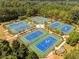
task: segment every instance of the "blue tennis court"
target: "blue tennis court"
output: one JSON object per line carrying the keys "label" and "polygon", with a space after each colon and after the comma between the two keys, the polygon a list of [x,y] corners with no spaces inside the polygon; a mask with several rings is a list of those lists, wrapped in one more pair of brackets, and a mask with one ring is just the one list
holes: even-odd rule
{"label": "blue tennis court", "polygon": [[10,24],[8,25],[11,26],[15,26],[20,25],[26,22],[21,21],[16,23]]}
{"label": "blue tennis court", "polygon": [[46,34],[46,35],[41,38],[40,38],[36,41],[30,45],[29,45],[28,49],[32,50],[33,51],[40,57],[44,57],[45,56],[55,48],[55,46],[56,46],[60,44],[62,42],[61,37],[57,36],[59,35],[51,34]]}
{"label": "blue tennis court", "polygon": [[40,50],[44,52],[45,51],[50,47],[54,45],[57,41],[57,39],[52,37],[53,36],[49,36],[47,37],[36,45],[36,47],[40,49]]}
{"label": "blue tennis court", "polygon": [[13,33],[17,33],[21,31],[31,27],[31,25],[24,21],[19,21],[21,22],[18,22],[6,25],[6,26],[9,30],[9,31]]}
{"label": "blue tennis court", "polygon": [[14,29],[15,30],[18,32],[18,31],[31,27],[27,24],[23,26],[20,26]]}
{"label": "blue tennis court", "polygon": [[69,25],[65,25],[61,27],[60,30],[65,33],[68,33],[72,31],[73,29],[73,27]]}
{"label": "blue tennis court", "polygon": [[26,24],[26,22],[22,21],[14,23],[8,25],[9,28],[15,28],[22,25],[22,24]]}
{"label": "blue tennis court", "polygon": [[24,36],[24,38],[30,41],[32,41],[37,38],[44,34],[44,32],[40,30],[36,31],[31,33],[31,34]]}
{"label": "blue tennis court", "polygon": [[63,23],[59,22],[55,22],[51,24],[51,28],[57,28]]}

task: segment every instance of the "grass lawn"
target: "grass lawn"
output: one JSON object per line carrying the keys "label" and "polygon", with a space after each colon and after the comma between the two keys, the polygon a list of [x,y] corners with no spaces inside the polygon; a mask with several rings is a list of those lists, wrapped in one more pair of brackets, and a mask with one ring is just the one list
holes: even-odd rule
{"label": "grass lawn", "polygon": [[70,44],[65,43],[64,46],[68,53],[69,52],[71,52],[69,51],[75,48],[69,45]]}

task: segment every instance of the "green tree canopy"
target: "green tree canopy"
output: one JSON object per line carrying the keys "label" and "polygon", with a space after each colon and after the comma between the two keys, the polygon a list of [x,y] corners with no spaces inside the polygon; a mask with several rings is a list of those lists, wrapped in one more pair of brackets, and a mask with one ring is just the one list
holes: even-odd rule
{"label": "green tree canopy", "polygon": [[79,32],[73,32],[74,33],[71,33],[70,37],[67,39],[67,43],[73,46],[74,45],[79,41]]}
{"label": "green tree canopy", "polygon": [[0,59],[39,59],[37,55],[35,55],[37,54],[32,51],[29,51],[27,47],[23,44],[21,43],[17,40],[15,40],[10,44],[11,43],[5,40],[0,40]]}

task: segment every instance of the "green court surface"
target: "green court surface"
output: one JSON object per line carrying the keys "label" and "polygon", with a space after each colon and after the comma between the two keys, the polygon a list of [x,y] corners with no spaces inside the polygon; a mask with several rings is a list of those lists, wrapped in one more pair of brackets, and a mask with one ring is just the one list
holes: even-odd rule
{"label": "green court surface", "polygon": [[44,37],[39,39],[35,42],[32,44],[30,44],[29,48],[28,46],[29,50],[35,51],[34,52],[40,57],[46,57],[44,56],[48,55],[49,52],[50,54],[51,50],[52,52],[55,47],[56,46],[60,44],[61,42],[61,37],[58,36],[54,34],[49,34],[45,36]]}
{"label": "green court surface", "polygon": [[38,40],[44,36],[48,34],[47,33],[45,30],[39,29],[41,30],[37,30],[32,32],[28,34],[22,35],[24,36],[19,37],[19,40],[23,42],[26,46],[29,45],[29,44],[34,42]]}
{"label": "green court surface", "polygon": [[57,28],[57,29],[61,27],[63,24],[63,23],[57,21],[50,24],[51,29],[52,28]]}
{"label": "green court surface", "polygon": [[32,17],[31,20],[37,23],[41,23],[39,24],[46,22],[50,20],[48,18],[40,17]]}
{"label": "green court surface", "polygon": [[72,26],[67,24],[65,24],[58,29],[64,33],[64,34],[68,34],[72,32],[73,32],[75,27]]}
{"label": "green court surface", "polygon": [[32,27],[32,25],[27,23],[28,22],[22,21],[18,21],[20,22],[17,22],[10,24],[4,26],[12,33],[19,33],[19,32],[31,27]]}
{"label": "green court surface", "polygon": [[49,25],[49,28],[53,30],[52,31],[56,29],[57,30],[58,30],[63,33],[65,34],[69,34],[69,33],[73,32],[75,27],[74,27],[71,25],[63,23],[56,21],[58,22],[54,22]]}

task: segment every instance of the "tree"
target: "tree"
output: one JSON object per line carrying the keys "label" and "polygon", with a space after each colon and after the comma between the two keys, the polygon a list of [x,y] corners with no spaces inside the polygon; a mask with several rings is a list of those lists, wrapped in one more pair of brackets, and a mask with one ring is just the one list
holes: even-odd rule
{"label": "tree", "polygon": [[[29,51],[25,45],[21,43],[17,40],[14,40],[11,45],[10,42],[9,42],[5,40],[0,40],[0,59],[24,59],[28,58],[29,59],[39,59],[37,55],[33,52]],[[29,57],[30,56],[32,57]]]}
{"label": "tree", "polygon": [[79,22],[79,7],[76,6],[70,11],[72,15],[71,20],[72,18],[73,22],[77,24],[78,23],[79,25],[78,20]]}
{"label": "tree", "polygon": [[79,32],[73,32],[70,36],[67,41],[67,43],[73,46],[73,45],[77,45],[76,44],[79,40]]}
{"label": "tree", "polygon": [[17,57],[12,55],[7,55],[9,56],[5,56],[2,58],[0,59],[17,59]]}
{"label": "tree", "polygon": [[12,52],[12,51],[9,45],[9,42],[5,40],[0,40],[0,53],[1,57],[10,55]]}
{"label": "tree", "polygon": [[27,52],[29,51],[25,45],[23,44],[19,44],[21,43],[16,40],[14,40],[12,44],[12,47],[13,55],[16,55],[18,59],[23,59],[21,58],[25,59],[25,57],[27,57],[29,53]]}
{"label": "tree", "polygon": [[26,59],[39,59],[37,55],[36,56],[36,52],[35,54],[32,50],[32,52],[30,52],[28,56],[27,55]]}

